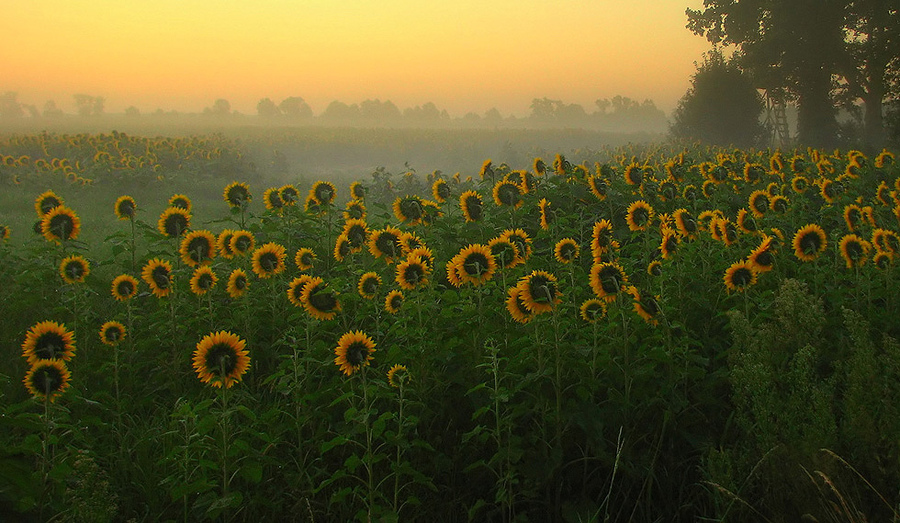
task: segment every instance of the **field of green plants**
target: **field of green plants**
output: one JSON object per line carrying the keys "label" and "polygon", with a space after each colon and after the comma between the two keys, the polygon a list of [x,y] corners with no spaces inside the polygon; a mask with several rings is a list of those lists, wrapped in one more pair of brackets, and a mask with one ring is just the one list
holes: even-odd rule
{"label": "field of green plants", "polygon": [[891,152],[714,149],[694,144],[634,145],[541,159],[523,167],[495,158],[462,173],[362,172],[357,180],[271,180],[258,174],[241,142],[218,135],[151,138],[115,133],[0,135],[0,515],[14,521],[568,521],[888,521],[900,518],[900,271],[900,168]]}

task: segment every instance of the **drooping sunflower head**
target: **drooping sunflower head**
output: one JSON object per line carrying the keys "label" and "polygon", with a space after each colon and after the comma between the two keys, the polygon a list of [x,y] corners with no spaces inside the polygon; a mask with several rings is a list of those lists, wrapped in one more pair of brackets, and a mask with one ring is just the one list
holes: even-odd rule
{"label": "drooping sunflower head", "polygon": [[254,250],[255,246],[255,236],[250,231],[242,230],[238,230],[233,233],[229,242],[231,250],[236,256],[242,256]]}
{"label": "drooping sunflower head", "polygon": [[528,234],[522,229],[507,229],[499,236],[509,241],[517,247],[519,255],[522,259],[527,261],[531,257],[532,251],[532,241]]}
{"label": "drooping sunflower head", "polygon": [[798,194],[803,194],[808,189],[810,184],[808,179],[804,176],[799,175],[793,177],[791,181],[791,187],[794,192]]}
{"label": "drooping sunflower head", "polygon": [[395,364],[388,370],[387,376],[388,384],[394,388],[401,388],[407,384],[411,380],[407,367],[399,364]]}
{"label": "drooping sunflower head", "polygon": [[277,243],[269,242],[258,248],[253,252],[252,259],[252,268],[254,273],[259,277],[265,279],[285,271],[285,248]]}
{"label": "drooping sunflower head", "polygon": [[351,183],[349,190],[352,199],[361,201],[365,199],[366,194],[366,190],[364,186],[359,181],[355,181]]}
{"label": "drooping sunflower head", "polygon": [[300,198],[300,194],[296,187],[290,184],[288,184],[279,188],[279,196],[285,206],[292,206],[296,205]]}
{"label": "drooping sunflower head", "polygon": [[646,202],[642,200],[637,200],[629,205],[627,211],[626,220],[631,231],[643,231],[647,229],[654,215],[653,208]]}
{"label": "drooping sunflower head", "polygon": [[523,324],[530,322],[535,316],[535,314],[527,308],[522,297],[522,289],[517,286],[515,286],[508,289],[507,298],[505,303],[507,311],[509,312],[514,321]]}
{"label": "drooping sunflower head", "polygon": [[611,262],[593,264],[590,273],[590,284],[593,291],[597,297],[609,301],[614,301],[619,293],[625,289],[628,282],[624,269],[616,263]]}
{"label": "drooping sunflower head", "polygon": [[608,250],[613,239],[613,230],[611,222],[607,218],[595,223],[592,230],[592,237],[591,250],[596,258],[599,254]]}
{"label": "drooping sunflower head", "polygon": [[68,361],[72,359],[76,349],[75,344],[74,333],[66,329],[65,325],[50,321],[44,321],[36,324],[29,329],[22,344],[23,356],[31,365],[40,360],[57,360]]}
{"label": "drooping sunflower head", "polygon": [[169,199],[168,203],[169,207],[178,208],[190,213],[192,209],[192,203],[190,199],[185,195],[181,194],[175,194]]}
{"label": "drooping sunflower head", "polygon": [[643,180],[643,169],[637,162],[633,162],[626,167],[623,173],[624,179],[626,184],[634,186],[641,184]]}
{"label": "drooping sunflower head", "polygon": [[52,403],[69,387],[70,374],[64,362],[57,359],[52,359],[48,360],[38,360],[32,364],[23,381],[28,392],[36,399],[45,399]]}
{"label": "drooping sunflower head", "polygon": [[533,162],[533,169],[534,173],[538,176],[543,176],[546,171],[546,165],[544,161],[540,158],[535,158]]}
{"label": "drooping sunflower head", "polygon": [[233,270],[228,279],[226,290],[229,296],[233,299],[237,299],[241,297],[246,293],[249,283],[246,272],[242,269],[238,268]]}
{"label": "drooping sunflower head", "polygon": [[755,190],[750,195],[748,201],[748,206],[755,217],[762,218],[769,207],[770,200],[767,192],[762,190]]}
{"label": "drooping sunflower head", "polygon": [[401,289],[412,290],[427,285],[429,270],[416,256],[399,263],[396,269],[395,280]]}
{"label": "drooping sunflower head", "polygon": [[483,200],[480,194],[474,191],[471,190],[463,192],[460,196],[460,207],[467,222],[473,222],[481,220],[483,216]]}
{"label": "drooping sunflower head", "polygon": [[314,252],[311,248],[302,247],[297,250],[294,257],[294,262],[299,270],[304,271],[312,269],[316,260],[316,256]]}
{"label": "drooping sunflower head", "polygon": [[449,185],[446,181],[441,178],[438,178],[433,182],[432,187],[432,194],[435,200],[440,203],[444,203],[451,195],[451,189]]}
{"label": "drooping sunflower head", "polygon": [[834,181],[824,178],[823,178],[819,184],[819,195],[828,203],[833,203],[837,197],[842,191],[843,187],[838,181]]}
{"label": "drooping sunflower head", "polygon": [[744,292],[757,282],[757,273],[752,263],[747,260],[743,260],[734,263],[726,270],[723,277],[723,281],[729,292]]}
{"label": "drooping sunflower head", "polygon": [[44,214],[40,222],[41,234],[49,241],[54,241],[59,242],[77,239],[81,228],[81,221],[74,211],[63,205],[60,205],[53,208]]}
{"label": "drooping sunflower head", "polygon": [[588,178],[587,182],[593,195],[601,201],[605,200],[608,194],[609,182],[603,177],[599,175],[593,175]]}
{"label": "drooping sunflower head", "polygon": [[159,298],[167,296],[172,292],[172,281],[171,283],[172,273],[171,264],[167,261],[155,258],[146,263],[142,270],[141,277],[147,283],[150,288],[152,293]]}
{"label": "drooping sunflower head", "polygon": [[191,217],[190,213],[185,209],[178,207],[168,207],[160,216],[157,226],[160,233],[168,237],[179,237],[189,229]]}
{"label": "drooping sunflower head", "polygon": [[10,234],[10,229],[8,226],[0,224],[0,242],[2,242],[8,239]]}
{"label": "drooping sunflower head", "polygon": [[480,170],[479,173],[480,178],[483,180],[487,179],[491,181],[493,180],[494,172],[492,166],[492,162],[489,158],[488,160],[484,161]]}
{"label": "drooping sunflower head", "polygon": [[343,218],[346,220],[356,219],[365,220],[367,214],[365,206],[362,200],[355,199],[347,202],[345,209],[343,212]]}
{"label": "drooping sunflower head", "polygon": [[353,252],[359,252],[366,243],[368,239],[369,233],[366,222],[360,219],[350,219],[345,222],[342,234],[346,236]]}
{"label": "drooping sunflower head", "polygon": [[591,323],[595,323],[604,317],[605,317],[607,310],[606,302],[596,298],[592,298],[583,302],[580,308],[580,317],[585,321]]}
{"label": "drooping sunflower head", "polygon": [[517,285],[521,292],[520,296],[528,310],[535,314],[550,312],[556,304],[561,302],[561,294],[559,290],[556,277],[548,272],[536,270],[530,274],[525,276],[520,279]]}
{"label": "drooping sunflower head", "polygon": [[864,265],[868,258],[869,251],[871,250],[871,244],[867,241],[862,239],[855,234],[847,234],[841,238],[839,245],[841,255],[845,262],[847,269],[852,269],[852,268]]}
{"label": "drooping sunflower head", "polygon": [[88,261],[83,257],[79,255],[71,255],[63,259],[59,267],[59,272],[63,280],[69,284],[83,283],[86,277],[90,272],[90,267]]}
{"label": "drooping sunflower head", "polygon": [[52,191],[48,190],[38,196],[35,200],[35,209],[39,218],[44,216],[55,208],[63,205],[64,203],[63,199],[57,195]]}
{"label": "drooping sunflower head", "polygon": [[652,260],[648,265],[646,270],[647,274],[654,277],[662,275],[662,263],[658,260]]}
{"label": "drooping sunflower head", "polygon": [[185,235],[181,242],[179,251],[182,259],[187,266],[194,267],[211,263],[216,253],[216,247],[217,239],[210,231],[204,230],[194,230]]}
{"label": "drooping sunflower head", "polygon": [[758,273],[768,272],[772,270],[775,261],[774,252],[774,238],[764,234],[762,242],[751,252],[747,259],[753,266],[754,270]]}
{"label": "drooping sunflower head", "polygon": [[665,229],[662,234],[661,242],[659,248],[661,255],[664,259],[668,259],[674,256],[679,242],[679,237],[673,229]]}
{"label": "drooping sunflower head", "polygon": [[825,232],[821,227],[816,224],[807,224],[799,229],[794,236],[792,244],[795,256],[802,261],[813,261],[827,246],[827,237]]}
{"label": "drooping sunflower head", "polygon": [[523,204],[521,188],[516,184],[510,181],[500,181],[494,185],[492,192],[493,199],[496,205],[518,208]]}
{"label": "drooping sunflower head", "polygon": [[423,215],[423,202],[419,197],[412,195],[408,195],[404,197],[398,197],[393,203],[392,207],[395,217],[402,223],[408,222],[411,226],[422,222]]}
{"label": "drooping sunflower head", "polygon": [[286,203],[281,199],[281,194],[279,188],[272,187],[265,190],[263,195],[263,199],[266,209],[273,212],[280,212]]}
{"label": "drooping sunflower head", "polygon": [[394,289],[388,293],[385,299],[385,309],[388,313],[393,314],[397,314],[402,306],[404,301],[404,297],[401,291]]}
{"label": "drooping sunflower head", "polygon": [[673,212],[672,216],[679,233],[685,238],[692,239],[696,238],[698,227],[697,222],[693,215],[683,207]]}
{"label": "drooping sunflower head", "polygon": [[845,222],[849,231],[855,231],[862,220],[862,212],[860,207],[855,204],[849,204],[844,207],[843,216]]}
{"label": "drooping sunflower head", "polygon": [[482,285],[491,279],[497,267],[490,248],[485,245],[477,244],[471,244],[464,248],[450,261],[455,267],[457,275],[463,283],[470,283],[476,286]]}
{"label": "drooping sunflower head", "polygon": [[325,181],[317,181],[311,188],[310,193],[315,199],[320,206],[326,206],[332,203],[336,196],[336,188],[331,182]]}
{"label": "drooping sunflower head", "polygon": [[218,278],[212,269],[207,265],[203,265],[196,268],[190,280],[190,288],[193,293],[199,296],[203,295],[212,290],[218,280]]}
{"label": "drooping sunflower head", "polygon": [[231,248],[231,239],[234,235],[234,231],[230,229],[225,229],[216,236],[216,252],[222,257],[228,259],[233,259],[235,255],[234,251]]}
{"label": "drooping sunflower head", "polygon": [[880,270],[884,270],[889,268],[893,263],[894,257],[893,253],[887,253],[889,252],[877,251],[873,258],[873,264]]}
{"label": "drooping sunflower head", "polygon": [[682,193],[682,198],[689,202],[693,202],[696,201],[701,193],[698,190],[695,185],[691,184],[683,186]]}
{"label": "drooping sunflower head", "polygon": [[374,299],[382,282],[381,278],[377,273],[369,271],[363,274],[359,279],[357,289],[360,296],[366,299]]}
{"label": "drooping sunflower head", "polygon": [[302,308],[304,307],[303,302],[303,292],[305,285],[311,281],[313,277],[305,274],[295,278],[288,284],[287,295],[290,302],[297,307]]}
{"label": "drooping sunflower head", "polygon": [[346,376],[350,376],[369,364],[372,360],[376,345],[374,341],[367,335],[361,331],[351,331],[342,335],[334,352],[336,356],[334,362]]}
{"label": "drooping sunflower head", "polygon": [[224,188],[223,197],[230,207],[241,208],[248,206],[252,199],[249,187],[246,183],[234,181]]}
{"label": "drooping sunflower head", "polygon": [[354,250],[349,239],[345,233],[341,233],[336,239],[333,254],[334,259],[339,262],[343,262],[347,256],[349,256]]}
{"label": "drooping sunflower head", "polygon": [[320,320],[330,320],[334,318],[341,307],[337,294],[329,288],[322,278],[318,277],[312,277],[304,286],[302,290],[301,299],[304,309],[313,317]]}
{"label": "drooping sunflower head", "polygon": [[558,241],[554,248],[554,256],[557,261],[565,264],[570,263],[578,257],[580,250],[578,243],[573,238],[565,238]]}
{"label": "drooping sunflower head", "polygon": [[519,256],[518,248],[506,238],[496,237],[489,242],[488,247],[499,269],[511,268],[525,261]]}
{"label": "drooping sunflower head", "polygon": [[119,220],[133,220],[136,213],[136,201],[130,196],[125,195],[118,197],[114,205],[114,212]]}
{"label": "drooping sunflower head", "polygon": [[111,295],[118,301],[127,301],[136,295],[139,281],[132,276],[127,274],[122,274],[113,279],[111,286]]}
{"label": "drooping sunflower head", "polygon": [[552,206],[551,202],[545,198],[543,198],[538,202],[538,207],[540,215],[540,226],[542,230],[548,230],[551,223],[555,220],[556,212]]}
{"label": "drooping sunflower head", "polygon": [[892,255],[900,254],[900,235],[893,231],[888,229],[877,228],[872,231],[871,242],[879,251],[890,253]]}
{"label": "drooping sunflower head", "polygon": [[762,179],[766,172],[762,165],[754,163],[745,163],[743,171],[743,177],[746,182],[751,184],[756,183]]}
{"label": "drooping sunflower head", "polygon": [[370,252],[375,258],[384,257],[391,264],[393,260],[402,256],[403,252],[401,241],[402,231],[394,227],[388,226],[383,229],[372,231],[369,237],[368,244]]}
{"label": "drooping sunflower head", "polygon": [[242,377],[250,367],[250,359],[245,341],[236,335],[226,331],[219,331],[205,336],[198,342],[193,357],[193,367],[201,381],[217,388],[230,388],[241,381]]}
{"label": "drooping sunflower head", "polygon": [[880,169],[893,165],[895,158],[893,153],[885,149],[875,157],[874,166]]}
{"label": "drooping sunflower head", "polygon": [[115,346],[123,339],[126,337],[127,333],[125,326],[121,323],[117,321],[106,321],[101,327],[98,334],[101,342],[106,345],[111,346]]}
{"label": "drooping sunflower head", "polygon": [[778,214],[784,214],[788,211],[790,204],[789,200],[784,196],[780,195],[776,195],[771,198],[770,205],[771,210]]}

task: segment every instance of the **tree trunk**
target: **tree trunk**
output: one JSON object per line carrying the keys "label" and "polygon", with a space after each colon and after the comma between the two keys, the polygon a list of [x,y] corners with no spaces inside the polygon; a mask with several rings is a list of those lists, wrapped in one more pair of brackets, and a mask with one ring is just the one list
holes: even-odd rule
{"label": "tree trunk", "polygon": [[831,77],[828,71],[821,67],[812,67],[807,69],[799,79],[798,96],[798,140],[802,145],[826,148],[833,148],[837,143],[837,132],[838,128],[835,114],[835,110],[830,98]]}

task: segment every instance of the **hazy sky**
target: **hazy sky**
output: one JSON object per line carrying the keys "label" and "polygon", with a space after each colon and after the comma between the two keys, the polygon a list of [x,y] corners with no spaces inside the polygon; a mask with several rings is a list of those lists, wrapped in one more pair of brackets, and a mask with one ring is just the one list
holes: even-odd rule
{"label": "hazy sky", "polygon": [[82,93],[106,98],[106,112],[120,112],[132,104],[145,113],[158,109],[198,112],[218,98],[229,99],[234,110],[255,115],[257,101],[267,96],[277,103],[289,96],[302,96],[319,115],[332,99],[354,104],[366,99],[391,100],[402,109],[431,101],[456,116],[496,107],[504,114],[528,115],[531,99],[544,96],[582,105],[591,112],[596,99],[621,95],[640,100],[651,97],[662,110],[670,111],[689,86],[690,77],[709,44],[686,29],[685,8],[701,6],[702,0],[295,0],[0,0],[4,8],[0,20],[0,92],[17,91],[21,102],[42,106],[50,98],[65,112],[74,112],[73,94]]}

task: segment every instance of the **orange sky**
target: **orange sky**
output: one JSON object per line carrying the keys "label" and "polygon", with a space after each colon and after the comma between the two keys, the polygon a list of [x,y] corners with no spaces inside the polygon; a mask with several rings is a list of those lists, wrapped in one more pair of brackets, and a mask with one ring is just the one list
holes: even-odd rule
{"label": "orange sky", "polygon": [[106,98],[106,112],[120,112],[132,104],[145,113],[158,109],[198,112],[218,98],[230,100],[233,110],[255,115],[257,101],[267,96],[277,103],[289,96],[302,96],[319,115],[332,99],[354,104],[366,99],[391,100],[402,109],[432,101],[455,117],[496,107],[504,114],[528,115],[531,99],[544,96],[582,105],[590,112],[596,99],[621,95],[640,100],[651,97],[662,110],[670,111],[689,86],[690,76],[709,44],[685,29],[685,7],[699,7],[703,0],[503,0],[496,1],[364,0],[157,0],[150,2],[127,0],[6,1],[0,21],[0,71],[0,92],[17,91],[21,102],[41,106],[50,98],[65,112],[74,112],[73,94],[82,93]]}

